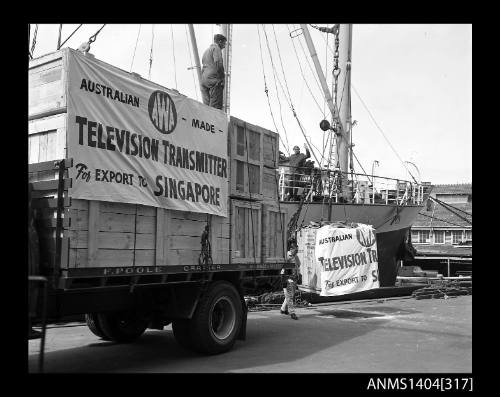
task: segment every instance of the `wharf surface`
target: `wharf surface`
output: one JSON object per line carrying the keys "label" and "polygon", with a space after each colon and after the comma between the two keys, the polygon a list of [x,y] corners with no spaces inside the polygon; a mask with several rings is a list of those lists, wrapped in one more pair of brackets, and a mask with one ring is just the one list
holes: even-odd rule
{"label": "wharf surface", "polygon": [[[237,341],[230,353],[214,356],[202,356],[183,349],[176,342],[170,325],[162,331],[149,329],[136,343],[125,344],[103,341],[91,333],[84,323],[76,322],[63,325],[48,325],[45,355],[45,373],[141,372],[146,373],[228,373],[232,372],[249,373],[409,373],[413,372],[432,373],[472,373],[472,295],[443,299],[416,300],[410,297],[397,297],[357,301],[321,303],[296,309],[299,319],[295,321],[279,312],[279,306],[270,311],[248,312],[247,340]],[[28,350],[29,372],[37,372],[39,340],[30,340]]]}

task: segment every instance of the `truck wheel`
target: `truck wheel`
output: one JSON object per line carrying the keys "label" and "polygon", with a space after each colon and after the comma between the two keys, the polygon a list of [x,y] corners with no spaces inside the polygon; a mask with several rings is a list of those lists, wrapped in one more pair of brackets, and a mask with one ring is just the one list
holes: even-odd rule
{"label": "truck wheel", "polygon": [[148,327],[150,319],[144,313],[137,311],[121,311],[119,312],[101,313],[97,314],[98,322],[104,335],[110,340],[125,343],[134,341],[142,335]]}
{"label": "truck wheel", "polygon": [[243,312],[239,294],[233,285],[225,281],[218,281],[211,285],[206,293],[201,297],[196,310],[189,325],[190,330],[189,334],[192,340],[193,349],[206,354],[217,354],[229,351],[233,346],[235,342],[242,323],[242,318]]}
{"label": "truck wheel", "polygon": [[193,347],[192,339],[190,333],[190,324],[191,320],[183,319],[179,319],[172,322],[172,328],[175,338],[179,345],[186,349],[191,350]]}
{"label": "truck wheel", "polygon": [[104,333],[99,323],[98,318],[96,313],[88,313],[86,314],[85,315],[86,323],[91,332],[97,336],[104,340],[109,340]]}

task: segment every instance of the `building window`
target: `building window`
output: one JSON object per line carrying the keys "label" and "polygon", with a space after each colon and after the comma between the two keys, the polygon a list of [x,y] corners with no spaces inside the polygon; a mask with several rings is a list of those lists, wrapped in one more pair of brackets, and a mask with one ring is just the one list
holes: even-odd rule
{"label": "building window", "polygon": [[456,230],[452,231],[452,244],[457,245],[455,244],[459,244],[462,240],[462,231],[454,231]]}
{"label": "building window", "polygon": [[430,231],[426,230],[422,230],[418,231],[419,234],[418,243],[424,244],[430,242]]}
{"label": "building window", "polygon": [[437,244],[444,244],[444,231],[434,231],[434,243]]}
{"label": "building window", "polygon": [[472,230],[466,230],[466,240],[468,241],[472,241]]}
{"label": "building window", "polygon": [[415,230],[412,230],[411,233],[411,241],[414,243],[418,243],[419,241],[419,232]]}

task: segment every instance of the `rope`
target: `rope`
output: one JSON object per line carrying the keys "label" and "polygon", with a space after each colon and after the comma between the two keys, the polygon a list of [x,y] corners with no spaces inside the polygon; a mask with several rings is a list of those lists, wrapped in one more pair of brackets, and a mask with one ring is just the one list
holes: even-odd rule
{"label": "rope", "polygon": [[384,138],[391,148],[403,165],[405,169],[409,172],[408,168],[395,149],[380,127],[371,113],[367,106],[364,102],[354,86],[355,85],[351,85],[355,93],[358,97],[364,107],[367,111],[370,117],[376,126],[379,131],[380,131]]}
{"label": "rope", "polygon": [[[319,110],[322,112],[321,106],[318,103],[305,77],[297,51],[293,40],[292,33],[290,30],[289,26],[287,24],[287,27],[294,50],[299,67],[301,74],[302,77],[305,83],[307,88]],[[325,116],[325,112],[323,109],[323,119]]]}
{"label": "rope", "polygon": [[359,165],[367,178],[368,178],[369,182],[373,184],[372,180],[370,180],[370,178],[368,174],[366,172],[358,159],[352,150],[351,148],[351,151]]}
{"label": "rope", "polygon": [[36,40],[38,28],[38,24],[36,24],[35,29],[33,35],[33,37],[32,44],[30,52],[30,57],[33,58],[34,51],[36,44]]}
{"label": "rope", "polygon": [[78,31],[83,24],[80,24],[64,41],[59,45],[58,50],[73,36],[76,31]]}
{"label": "rope", "polygon": [[143,24],[139,24],[139,28],[137,36],[134,50],[133,54],[130,68],[130,72],[132,72],[133,63],[134,63],[136,51],[139,38],[142,25]]}
{"label": "rope", "polygon": [[[269,42],[265,28],[263,28],[266,40],[268,51],[270,55],[271,63],[275,80],[277,79],[280,84],[280,87],[282,90],[286,100],[289,105],[292,112],[306,141],[307,143],[308,141],[305,132],[299,119],[294,108],[291,98],[287,98],[282,84],[279,78],[280,77],[276,77],[275,67],[272,58]],[[312,153],[317,163],[319,163],[319,162],[313,149],[311,145],[309,145]]]}
{"label": "rope", "polygon": [[282,126],[285,133],[285,137],[287,141],[287,145],[289,146],[287,135],[282,116],[282,111],[281,102],[279,97],[279,93],[276,81],[277,80],[273,61],[272,56],[267,38],[267,33],[266,33],[264,25],[262,25],[262,28],[264,33],[266,37],[266,42],[269,54],[272,67],[274,82],[276,93],[277,99],[279,104],[280,116]]}
{"label": "rope", "polygon": [[95,41],[97,37],[97,36],[106,25],[107,24],[103,24],[103,25],[95,34],[90,37],[88,43],[89,45],[94,42],[95,42]]}
{"label": "rope", "polygon": [[452,225],[462,227],[462,228],[467,226],[458,224],[441,219],[434,216],[435,217],[432,217],[428,215],[420,213],[418,214],[420,215],[431,218],[436,219],[436,220],[444,222]]}
{"label": "rope", "polygon": [[279,138],[284,147],[286,151],[287,155],[290,155],[288,148],[289,146],[287,137],[286,133],[286,129],[284,132],[285,132],[285,137],[287,141],[287,145],[284,144],[283,139],[282,139],[275,121],[274,116],[272,109],[268,92],[266,77],[265,72],[263,59],[262,52],[261,40],[260,31],[258,25],[257,26],[258,33],[259,39],[259,45],[261,61],[263,73],[264,82],[264,86],[269,108],[273,123],[275,128],[278,133]]}
{"label": "rope", "polygon": [[150,81],[151,77],[151,73],[153,58],[153,53],[154,35],[154,23],[152,26],[152,36],[150,54],[149,65],[149,69],[148,78]]}
{"label": "rope", "polygon": [[174,41],[173,26],[171,23],[171,29],[172,45],[173,57],[174,67],[174,71],[175,87],[177,91],[177,83],[176,66],[175,52]]}
{"label": "rope", "polygon": [[[192,55],[191,48],[191,44],[189,38],[187,29],[187,25],[185,25],[185,29],[186,39],[187,40],[190,60],[190,65],[193,65]],[[194,87],[197,100],[199,100],[199,96],[198,95],[199,89],[197,88],[195,76],[194,71],[195,68],[191,68]]]}

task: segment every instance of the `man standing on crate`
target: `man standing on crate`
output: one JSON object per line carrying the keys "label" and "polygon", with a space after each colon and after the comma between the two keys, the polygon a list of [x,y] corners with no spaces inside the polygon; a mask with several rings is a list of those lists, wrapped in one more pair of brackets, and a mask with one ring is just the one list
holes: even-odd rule
{"label": "man standing on crate", "polygon": [[303,173],[303,169],[306,159],[311,157],[307,144],[303,144],[306,151],[306,154],[300,153],[300,147],[295,145],[293,149],[294,153],[288,157],[281,158],[279,162],[288,161],[291,173],[290,177],[289,186],[287,190],[288,200],[291,201],[298,201],[298,188],[300,185],[300,178]]}
{"label": "man standing on crate", "polygon": [[202,57],[202,68],[201,89],[204,104],[218,109],[222,109],[223,103],[223,93],[225,76],[223,63],[222,50],[225,48],[227,41],[226,37],[220,34],[216,34],[214,37],[214,41],[204,53]]}

